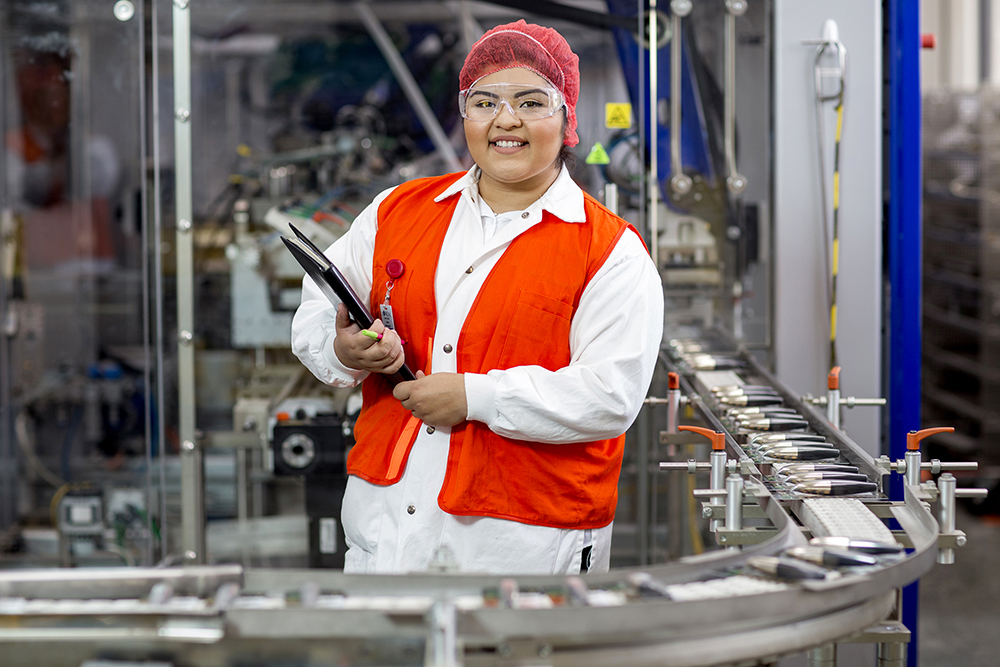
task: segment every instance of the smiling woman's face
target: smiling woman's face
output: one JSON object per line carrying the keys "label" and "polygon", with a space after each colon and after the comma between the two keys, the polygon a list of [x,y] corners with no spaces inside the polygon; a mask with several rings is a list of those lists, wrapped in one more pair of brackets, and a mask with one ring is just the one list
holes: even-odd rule
{"label": "smiling woman's face", "polygon": [[[471,156],[482,171],[480,186],[485,194],[492,189],[504,191],[514,190],[528,192],[538,190],[539,197],[556,178],[559,172],[557,162],[564,138],[563,129],[564,116],[562,109],[550,117],[528,120],[519,120],[504,103],[500,105],[497,115],[489,121],[464,120],[464,129]],[[473,87],[500,83],[550,88],[551,84],[542,77],[525,68],[511,68],[492,73],[478,80]]]}

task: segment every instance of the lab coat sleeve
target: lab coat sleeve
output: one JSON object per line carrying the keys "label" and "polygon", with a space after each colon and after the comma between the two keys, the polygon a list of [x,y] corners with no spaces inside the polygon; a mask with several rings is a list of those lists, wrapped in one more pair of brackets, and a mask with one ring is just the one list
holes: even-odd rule
{"label": "lab coat sleeve", "polygon": [[634,233],[626,232],[582,294],[570,331],[571,361],[567,367],[552,372],[539,366],[522,366],[480,374],[465,374],[468,419],[484,422],[495,433],[512,439],[551,443],[583,442],[619,436],[632,424],[646,396],[661,344],[663,325],[663,293],[660,278],[645,248]]}
{"label": "lab coat sleeve", "polygon": [[[333,348],[336,335],[336,309],[308,275],[304,277],[301,302],[293,317],[291,340],[292,351],[317,378],[330,385],[342,387],[356,386],[369,372],[348,368],[340,361]],[[358,215],[348,232],[325,251],[326,255],[341,271],[362,300],[366,300],[371,291],[374,245],[378,222],[377,217],[378,207],[392,189],[383,192]]]}

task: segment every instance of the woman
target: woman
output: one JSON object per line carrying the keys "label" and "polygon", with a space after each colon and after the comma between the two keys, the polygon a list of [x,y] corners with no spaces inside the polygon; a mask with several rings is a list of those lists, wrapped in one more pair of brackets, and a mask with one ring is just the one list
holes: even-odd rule
{"label": "woman", "polygon": [[[577,144],[575,107],[579,85],[578,59],[558,32],[521,21],[489,30],[473,47],[460,74],[460,106],[473,166],[468,172],[411,181],[379,195],[327,254],[382,318],[366,333],[350,321],[343,304],[335,312],[308,277],[293,324],[292,349],[319,379],[338,387],[362,383],[363,407],[354,431],[357,443],[350,453],[342,519],[348,542],[345,572],[385,573],[424,570],[438,552],[454,559],[461,571],[552,574],[607,570],[625,431],[637,415],[652,374],[662,334],[662,293],[658,275],[636,231],[581,191],[563,165],[562,149]],[[405,363],[417,373],[417,380],[393,385],[386,379]]]}

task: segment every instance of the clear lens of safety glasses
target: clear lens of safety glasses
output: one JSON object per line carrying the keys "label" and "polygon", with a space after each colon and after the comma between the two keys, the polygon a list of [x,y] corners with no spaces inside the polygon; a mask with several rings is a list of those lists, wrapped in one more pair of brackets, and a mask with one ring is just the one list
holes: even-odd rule
{"label": "clear lens of safety glasses", "polygon": [[510,112],[521,120],[532,120],[546,118],[552,116],[564,106],[563,98],[560,92],[554,88],[507,84],[486,84],[459,92],[459,103],[461,115],[468,120],[477,121],[487,121],[493,119],[499,112],[502,105],[506,105]]}

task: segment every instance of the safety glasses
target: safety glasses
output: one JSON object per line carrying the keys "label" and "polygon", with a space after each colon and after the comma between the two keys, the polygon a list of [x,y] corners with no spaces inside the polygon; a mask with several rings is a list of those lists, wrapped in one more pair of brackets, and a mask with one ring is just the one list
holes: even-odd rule
{"label": "safety glasses", "polygon": [[552,116],[564,106],[563,95],[555,88],[516,84],[499,83],[475,86],[459,93],[459,108],[463,118],[473,121],[489,121],[497,116],[502,105],[506,105],[510,113],[522,121],[542,119]]}

